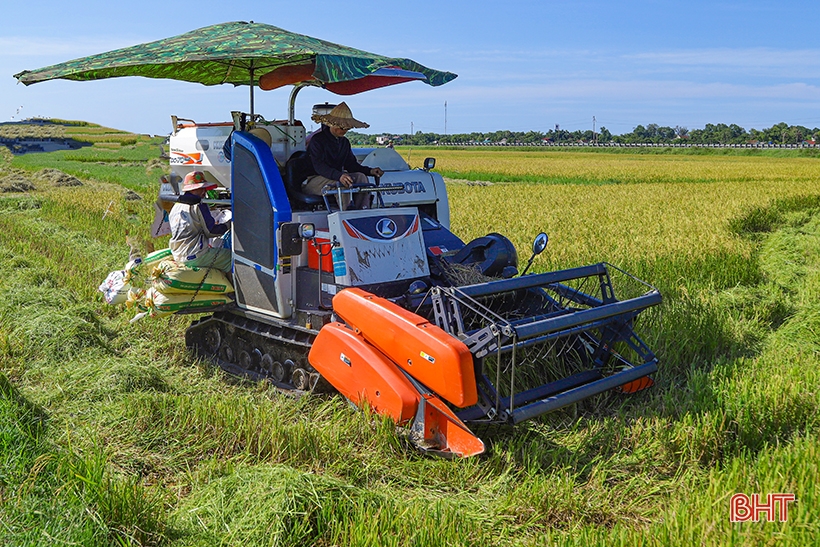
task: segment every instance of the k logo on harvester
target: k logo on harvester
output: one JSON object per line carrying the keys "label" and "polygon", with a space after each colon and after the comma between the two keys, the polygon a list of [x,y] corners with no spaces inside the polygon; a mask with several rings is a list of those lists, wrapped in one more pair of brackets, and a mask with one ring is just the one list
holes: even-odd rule
{"label": "k logo on harvester", "polygon": [[415,214],[396,214],[380,218],[368,217],[352,218],[342,220],[342,226],[345,232],[351,237],[368,241],[382,243],[391,243],[404,238],[419,231],[420,227],[419,217]]}
{"label": "k logo on harvester", "polygon": [[392,219],[388,218],[382,218],[377,222],[376,226],[376,230],[378,234],[387,239],[391,238],[396,235],[397,229],[397,225]]}

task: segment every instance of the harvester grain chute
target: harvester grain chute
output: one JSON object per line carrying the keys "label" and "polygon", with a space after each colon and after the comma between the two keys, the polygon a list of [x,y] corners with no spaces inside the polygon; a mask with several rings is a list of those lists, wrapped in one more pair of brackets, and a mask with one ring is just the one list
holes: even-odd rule
{"label": "harvester grain chute", "polygon": [[[409,440],[421,450],[448,457],[481,454],[486,448],[474,432],[483,426],[520,423],[615,388],[628,394],[650,386],[659,361],[634,330],[640,312],[661,302],[658,290],[606,263],[535,274],[525,274],[548,242],[544,233],[535,238],[533,253],[520,275],[516,249],[504,235],[494,233],[467,243],[451,232],[447,189],[431,158],[415,170],[392,148],[354,149],[360,163],[386,171],[370,188],[334,189],[335,200],[302,194],[296,163],[305,161],[306,129],[295,116],[296,94],[308,85],[347,95],[411,80],[441,86],[456,75],[432,70],[410,60],[378,56],[255,23],[230,23],[196,30],[185,35],[18,74],[17,79],[28,84],[55,78],[94,79],[129,75],[183,79],[211,85],[224,82],[269,88],[293,84],[286,119],[270,121],[255,113],[233,113],[231,122],[202,124],[174,116],[170,140],[171,174],[162,180],[159,199],[166,204],[176,201],[181,179],[192,170],[203,171],[207,179],[222,186],[210,204],[231,209],[233,218],[231,242],[235,301],[196,320],[186,331],[186,346],[232,373],[270,382],[284,391],[338,391],[356,405],[365,405],[409,427]],[[373,208],[350,211],[344,205],[357,191],[374,193]],[[245,47],[231,51],[238,44],[257,44],[254,52]],[[189,56],[199,47],[203,51],[194,63]]]}

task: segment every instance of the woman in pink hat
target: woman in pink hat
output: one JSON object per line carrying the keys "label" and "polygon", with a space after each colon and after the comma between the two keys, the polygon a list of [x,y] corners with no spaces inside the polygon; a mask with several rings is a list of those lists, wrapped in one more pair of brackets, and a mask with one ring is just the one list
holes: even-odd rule
{"label": "woman in pink hat", "polygon": [[171,210],[169,217],[171,232],[169,247],[173,254],[174,260],[189,267],[214,268],[227,272],[231,271],[231,250],[223,247],[213,247],[208,243],[211,238],[223,236],[229,231],[229,223],[217,224],[208,207],[202,200],[208,190],[217,188],[217,184],[206,181],[203,172],[193,171],[185,176],[182,194]]}

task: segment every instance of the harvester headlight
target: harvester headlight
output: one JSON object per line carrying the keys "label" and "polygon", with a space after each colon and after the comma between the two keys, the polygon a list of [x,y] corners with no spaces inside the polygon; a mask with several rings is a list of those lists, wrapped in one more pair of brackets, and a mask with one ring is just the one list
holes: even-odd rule
{"label": "harvester headlight", "polygon": [[302,239],[311,239],[315,237],[315,225],[312,223],[302,223],[299,228],[299,234]]}

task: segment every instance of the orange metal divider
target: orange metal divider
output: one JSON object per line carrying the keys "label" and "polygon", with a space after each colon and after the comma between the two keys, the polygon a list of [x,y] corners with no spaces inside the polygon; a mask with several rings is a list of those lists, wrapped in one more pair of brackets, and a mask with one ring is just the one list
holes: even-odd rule
{"label": "orange metal divider", "polygon": [[472,355],[465,344],[423,318],[385,299],[356,288],[350,288],[342,291],[333,298],[333,310],[347,323],[356,328],[366,340],[376,347],[411,376],[433,391],[437,395],[460,408],[475,405],[478,399]]}
{"label": "orange metal divider", "polygon": [[309,361],[332,385],[357,406],[367,403],[380,414],[389,416],[401,424],[413,420],[410,435],[411,442],[424,451],[445,457],[465,457],[484,453],[484,445],[435,393],[422,393],[391,360],[361,336],[341,323],[329,323],[320,330],[309,354]]}
{"label": "orange metal divider", "polygon": [[414,417],[418,404],[419,394],[402,372],[388,358],[341,323],[329,323],[321,329],[309,353],[309,362],[338,390],[353,403],[359,406],[365,401],[378,413],[392,417],[398,423],[406,423]]}

